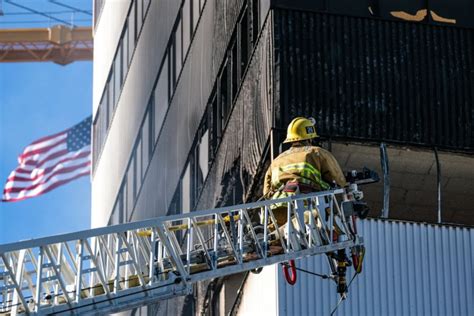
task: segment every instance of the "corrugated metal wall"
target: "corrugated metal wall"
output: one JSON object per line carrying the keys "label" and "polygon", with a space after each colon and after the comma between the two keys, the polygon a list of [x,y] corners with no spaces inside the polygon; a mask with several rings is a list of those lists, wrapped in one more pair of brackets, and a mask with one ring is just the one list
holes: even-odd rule
{"label": "corrugated metal wall", "polygon": [[322,135],[350,139],[359,139],[441,147],[447,149],[472,151],[474,147],[474,30],[469,29],[334,15],[321,13],[274,9],[277,90],[281,90],[275,102],[281,106],[281,115],[278,121],[282,128],[296,115],[312,115],[318,120],[318,130]]}
{"label": "corrugated metal wall", "polygon": [[[364,237],[367,250],[363,273],[356,278],[350,288],[348,298],[339,308],[336,315],[474,315],[474,230],[466,228],[428,225],[403,222],[372,220],[366,220],[359,223],[360,234]],[[278,285],[279,315],[329,315],[338,299],[334,282],[325,280],[298,271],[298,280],[296,286],[289,286],[284,279],[281,271],[278,271]],[[316,256],[297,261],[296,266],[310,271],[328,273],[326,258],[322,256]],[[352,277],[352,269],[349,277]]]}

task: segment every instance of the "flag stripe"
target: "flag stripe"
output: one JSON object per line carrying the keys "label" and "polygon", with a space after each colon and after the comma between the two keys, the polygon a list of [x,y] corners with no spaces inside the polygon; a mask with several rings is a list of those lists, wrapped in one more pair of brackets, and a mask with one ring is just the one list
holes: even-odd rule
{"label": "flag stripe", "polygon": [[[17,176],[16,173],[21,173],[13,171],[11,176],[9,176],[8,181],[32,181],[40,177],[41,176],[46,175],[56,168],[56,164],[42,170],[38,173],[35,175],[29,171],[25,174],[29,175],[32,177],[27,177]],[[86,152],[82,152],[78,155],[71,155],[70,157],[62,159],[57,162],[57,164],[62,164],[67,165],[68,162],[73,161],[80,160],[78,159],[85,158],[90,159],[89,154],[90,156],[91,151],[84,151]]]}
{"label": "flag stripe", "polygon": [[23,186],[16,183],[10,183],[6,186],[4,190],[4,194],[9,193],[17,193],[26,190],[33,190],[42,185],[50,181],[54,177],[58,176],[58,175],[70,173],[82,168],[90,166],[90,161],[84,163],[74,166],[62,168],[54,172],[50,175],[42,178],[35,183],[28,185],[28,184]]}
{"label": "flag stripe", "polygon": [[70,130],[68,129],[61,132],[51,135],[41,138],[31,143],[30,146],[32,145],[39,144],[39,143],[47,141],[63,134],[68,134],[66,133]]}
{"label": "flag stripe", "polygon": [[58,166],[52,170],[52,172],[45,174],[41,174],[33,180],[32,179],[11,181],[5,185],[4,193],[5,191],[11,188],[26,189],[31,189],[35,187],[31,187],[45,182],[46,182],[53,176],[57,174],[65,173],[73,171],[78,168],[86,166],[91,163],[88,157],[80,161],[71,161],[68,165]]}
{"label": "flag stripe", "polygon": [[20,201],[29,198],[38,196],[48,192],[62,185],[84,176],[86,176],[90,174],[90,170],[88,170],[77,174],[69,178],[55,182],[50,186],[42,190],[38,190],[33,193],[27,194],[32,191],[22,191],[26,194],[9,195],[6,198],[4,194],[4,196],[2,200],[4,202],[9,202]]}
{"label": "flag stripe", "polygon": [[39,168],[46,162],[51,160],[65,155],[68,153],[67,146],[65,145],[60,145],[55,152],[49,154],[47,157],[40,161],[36,160],[30,160],[25,162],[24,164],[27,168],[29,166],[32,167],[25,170],[30,170],[34,169]]}
{"label": "flag stripe", "polygon": [[43,183],[39,186],[38,186],[31,190],[23,190],[20,192],[8,192],[4,193],[4,197],[6,196],[15,197],[27,195],[31,194],[35,194],[48,188],[55,183],[62,180],[67,179],[81,173],[86,172],[90,172],[90,166],[86,166],[75,171],[67,174],[62,174],[54,176],[51,180],[53,180],[46,183]]}
{"label": "flag stripe", "polygon": [[61,144],[63,144],[67,143],[67,141],[65,137],[49,145],[43,147],[39,147],[26,152],[19,156],[20,162],[25,161],[25,158],[31,157],[31,156],[42,153],[45,153]]}
{"label": "flag stripe", "polygon": [[68,139],[67,138],[67,133],[64,133],[51,139],[40,143],[28,145],[23,151],[23,152],[20,156],[20,157],[25,155],[32,151],[37,150],[42,148],[47,147],[58,142],[59,141]]}
{"label": "flag stripe", "polygon": [[65,131],[48,136],[39,139],[26,146],[22,154],[18,158],[19,164],[16,169],[11,172],[8,178],[3,191],[2,201],[18,201],[44,194],[60,186],[80,177],[90,174],[91,166],[91,148],[90,144],[91,124],[92,119],[89,117]]}
{"label": "flag stripe", "polygon": [[16,172],[25,174],[29,174],[40,171],[46,169],[50,167],[54,167],[57,164],[62,162],[62,160],[67,159],[70,157],[78,158],[82,153],[86,151],[90,151],[90,147],[85,147],[79,151],[75,152],[72,152],[65,155],[54,158],[51,160],[47,161],[43,164],[41,166],[37,166],[36,168],[32,166],[23,166],[16,168]]}

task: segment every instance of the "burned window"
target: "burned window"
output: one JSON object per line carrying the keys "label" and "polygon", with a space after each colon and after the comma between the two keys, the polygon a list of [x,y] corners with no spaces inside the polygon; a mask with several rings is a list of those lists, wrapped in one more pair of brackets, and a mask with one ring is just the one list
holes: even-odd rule
{"label": "burned window", "polygon": [[221,131],[220,126],[220,110],[218,106],[217,98],[215,90],[211,95],[210,102],[208,106],[209,119],[210,131],[210,145],[209,152],[211,159],[213,159],[217,150],[218,145],[220,141]]}
{"label": "burned window", "polygon": [[222,129],[224,129],[227,120],[230,113],[231,101],[229,95],[229,83],[228,79],[229,65],[229,61],[228,59],[220,74],[219,79],[219,96],[220,110],[221,108],[220,114],[220,118]]}
{"label": "burned window", "polygon": [[168,60],[169,86],[169,98],[171,101],[171,98],[173,94],[176,82],[176,53],[174,45],[174,41],[173,41],[170,46],[168,52]]}
{"label": "burned window", "polygon": [[230,51],[230,59],[232,64],[231,69],[231,77],[230,75],[231,80],[230,82],[232,93],[231,104],[234,101],[237,95],[238,88],[240,84],[240,70],[238,64],[238,47],[235,41],[234,41],[232,45],[232,47]]}
{"label": "burned window", "polygon": [[248,27],[249,29],[248,20],[248,9],[246,8],[239,23],[239,29],[240,51],[241,73],[243,74],[247,65],[249,56],[250,49],[249,48],[249,36]]}
{"label": "burned window", "polygon": [[174,44],[175,52],[175,79],[176,81],[179,76],[180,72],[182,68],[183,57],[183,53],[182,32],[182,22],[180,18],[179,20],[175,30],[175,46]]}
{"label": "burned window", "polygon": [[189,213],[191,210],[193,201],[192,197],[191,176],[191,163],[188,163],[185,168],[184,174],[183,174],[181,182],[182,202],[182,213]]}
{"label": "burned window", "polygon": [[259,0],[252,0],[252,45],[255,46],[259,32],[260,25],[259,16]]}

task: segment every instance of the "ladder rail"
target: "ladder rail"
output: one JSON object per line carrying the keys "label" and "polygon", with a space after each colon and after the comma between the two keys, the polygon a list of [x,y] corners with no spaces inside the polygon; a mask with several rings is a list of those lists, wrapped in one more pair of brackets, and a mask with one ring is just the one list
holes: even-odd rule
{"label": "ladder rail", "polygon": [[82,238],[89,238],[104,235],[150,227],[160,226],[161,223],[182,220],[190,216],[195,217],[202,217],[216,213],[224,213],[234,211],[241,209],[256,209],[265,206],[270,206],[274,204],[291,202],[300,199],[305,199],[335,194],[335,195],[344,193],[344,189],[334,189],[332,190],[317,192],[302,195],[298,195],[272,200],[267,200],[232,206],[223,207],[215,209],[191,212],[191,213],[173,215],[134,222],[109,226],[52,236],[4,244],[0,245],[0,253],[4,253],[26,248],[35,248],[47,244],[52,244],[62,242],[78,240]]}
{"label": "ladder rail", "polygon": [[[363,239],[351,233],[342,207],[338,206],[337,194],[346,194],[344,188],[325,191],[214,209],[151,219],[142,221],[13,243],[0,246],[0,312],[13,311],[20,313],[55,313],[108,312],[124,310],[133,305],[190,293],[195,282],[250,270],[276,263],[356,246],[363,243]],[[285,205],[286,224],[278,225],[275,205]],[[252,220],[257,212],[263,219],[263,226],[260,231]],[[336,218],[344,234],[333,240]],[[323,218],[329,208],[328,220]]]}

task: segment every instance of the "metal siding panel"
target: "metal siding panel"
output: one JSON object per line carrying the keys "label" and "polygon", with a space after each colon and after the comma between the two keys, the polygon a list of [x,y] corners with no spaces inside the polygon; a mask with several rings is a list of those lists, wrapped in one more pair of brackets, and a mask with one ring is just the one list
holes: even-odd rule
{"label": "metal siding panel", "polygon": [[[367,251],[363,273],[355,279],[351,286],[348,298],[338,309],[337,315],[472,315],[474,310],[472,299],[474,282],[473,277],[474,230],[468,228],[441,226],[391,221],[382,221],[370,219],[359,223],[360,234],[365,238]],[[280,267],[277,268],[279,315],[328,315],[337,302],[335,284],[298,271],[298,280],[296,286],[290,286],[286,283]],[[321,273],[329,273],[325,256],[316,256],[297,261],[297,267]],[[353,275],[351,269],[349,277]]]}
{"label": "metal siding panel", "polygon": [[312,115],[318,120],[318,131],[324,136],[347,139],[364,139],[425,146],[436,146],[447,149],[473,151],[474,145],[472,137],[474,108],[471,102],[474,83],[472,68],[472,39],[474,31],[470,29],[415,23],[389,21],[292,10],[275,9],[275,52],[281,63],[276,66],[276,83],[280,90],[278,103],[281,110],[281,119],[277,120],[278,127],[285,126],[295,115]]}

